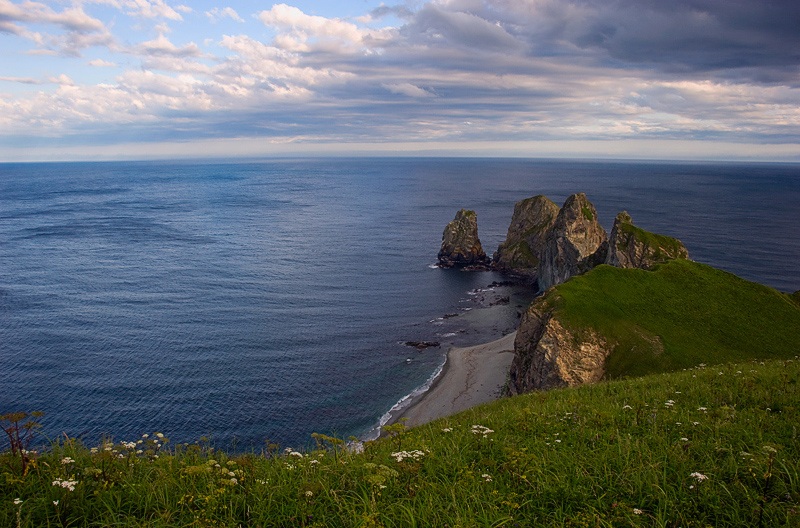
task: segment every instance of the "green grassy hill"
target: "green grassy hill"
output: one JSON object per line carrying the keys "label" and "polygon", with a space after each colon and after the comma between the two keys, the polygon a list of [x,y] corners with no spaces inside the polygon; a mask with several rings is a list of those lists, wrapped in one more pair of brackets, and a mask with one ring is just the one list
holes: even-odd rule
{"label": "green grassy hill", "polygon": [[6,453],[0,459],[0,526],[230,527],[373,526],[395,527],[666,526],[671,527],[800,526],[800,363],[789,360],[724,365],[525,395],[502,400],[367,445],[362,454],[330,449],[303,453],[227,454],[204,445],[170,447],[155,435],[127,444],[110,441],[92,451],[73,440],[54,446],[51,452],[34,456],[32,465],[23,476],[17,459]]}
{"label": "green grassy hill", "polygon": [[673,260],[658,266],[652,271],[601,266],[582,276],[576,277],[550,291],[541,302],[551,308],[565,327],[579,334],[582,328],[591,327],[615,347],[607,361],[606,377],[613,379],[622,376],[637,376],[692,367],[701,363],[713,364],[757,358],[791,358],[800,351],[800,309],[791,296],[705,265],[685,260]]}

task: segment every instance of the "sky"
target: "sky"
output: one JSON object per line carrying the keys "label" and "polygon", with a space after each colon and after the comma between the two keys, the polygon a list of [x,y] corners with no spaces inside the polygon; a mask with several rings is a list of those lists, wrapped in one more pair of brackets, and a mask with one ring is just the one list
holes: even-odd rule
{"label": "sky", "polygon": [[800,161],[800,1],[791,0],[442,0],[387,3],[370,0],[291,0],[287,3],[230,1],[114,0],[0,1],[0,161],[362,155],[507,156],[577,158]]}

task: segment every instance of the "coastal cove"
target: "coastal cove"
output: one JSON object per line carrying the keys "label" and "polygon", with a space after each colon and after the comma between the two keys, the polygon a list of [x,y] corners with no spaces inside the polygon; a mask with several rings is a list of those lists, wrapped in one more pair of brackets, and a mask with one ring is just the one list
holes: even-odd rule
{"label": "coastal cove", "polygon": [[[627,210],[642,228],[678,238],[688,247],[692,259],[787,292],[800,289],[800,234],[795,230],[800,199],[800,166],[784,164],[683,164],[474,159],[326,159],[213,164],[100,163],[0,165],[0,331],[3,335],[0,407],[9,410],[42,410],[47,435],[67,434],[94,440],[105,434],[121,439],[156,430],[163,431],[175,442],[191,442],[208,435],[218,446],[260,447],[266,439],[294,446],[308,444],[312,431],[341,436],[368,435],[395,404],[432,379],[449,349],[491,342],[516,330],[517,314],[531,301],[531,293],[510,286],[488,287],[505,279],[502,274],[438,269],[433,266],[444,226],[461,206],[477,211],[481,240],[488,254],[504,239],[515,201],[542,193],[560,204],[573,192],[586,192],[607,231],[618,211]],[[441,345],[418,351],[406,341],[438,341]],[[509,304],[488,306],[509,295]],[[419,405],[403,410],[410,417]]]}

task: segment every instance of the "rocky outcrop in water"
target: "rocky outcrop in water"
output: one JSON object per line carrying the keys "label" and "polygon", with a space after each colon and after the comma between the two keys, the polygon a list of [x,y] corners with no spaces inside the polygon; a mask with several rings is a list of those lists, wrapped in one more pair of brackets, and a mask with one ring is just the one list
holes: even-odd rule
{"label": "rocky outcrop in water", "polygon": [[598,221],[595,208],[582,192],[572,195],[567,199],[547,233],[537,270],[537,277],[540,290],[545,290],[554,285],[562,283],[571,277],[585,272],[606,260],[607,245],[607,234]]}
{"label": "rocky outcrop in water", "polygon": [[631,217],[624,211],[617,215],[609,238],[608,251],[605,263],[616,267],[649,269],[655,264],[671,259],[688,259],[688,252],[685,246],[677,239],[648,232],[633,225]]}
{"label": "rocky outcrop in water", "polygon": [[539,297],[522,315],[515,342],[515,355],[510,372],[507,390],[512,395],[531,391],[578,385],[598,381],[603,377],[605,370],[605,361],[612,348],[598,334],[591,329],[584,328],[579,332],[570,331],[559,319],[543,297]]}
{"label": "rocky outcrop in water", "polygon": [[516,203],[505,241],[500,244],[493,257],[492,264],[497,271],[516,275],[535,281],[542,250],[547,237],[547,233],[554,223],[559,211],[559,206],[541,194]]}
{"label": "rocky outcrop in water", "polygon": [[438,265],[443,268],[489,269],[490,261],[483,250],[478,236],[477,215],[473,210],[460,209],[454,219],[444,229],[441,248],[438,254]]}

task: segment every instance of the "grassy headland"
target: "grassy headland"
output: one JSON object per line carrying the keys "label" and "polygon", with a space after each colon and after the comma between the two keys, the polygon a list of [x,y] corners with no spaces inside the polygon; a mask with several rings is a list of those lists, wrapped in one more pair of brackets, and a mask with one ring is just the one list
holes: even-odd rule
{"label": "grassy headland", "polygon": [[606,363],[606,377],[637,376],[686,368],[702,363],[714,364],[759,358],[768,359],[793,358],[800,350],[800,310],[789,295],[708,266],[685,260],[672,260],[659,265],[652,271],[601,266],[584,275],[576,277],[552,290],[540,302],[551,308],[567,328],[578,333],[584,328],[591,328],[615,346]]}

